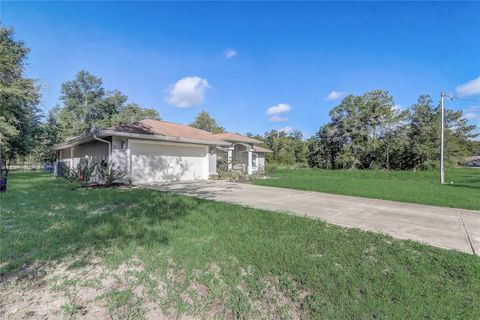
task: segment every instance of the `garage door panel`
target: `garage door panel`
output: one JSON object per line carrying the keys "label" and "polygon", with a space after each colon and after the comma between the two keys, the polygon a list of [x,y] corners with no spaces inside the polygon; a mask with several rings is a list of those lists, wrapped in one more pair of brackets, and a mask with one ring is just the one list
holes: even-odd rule
{"label": "garage door panel", "polygon": [[208,178],[208,160],[206,156],[207,151],[205,146],[185,146],[162,144],[140,143],[136,142],[131,145],[132,169],[132,179],[133,183],[151,183],[167,181],[174,181],[204,179]]}

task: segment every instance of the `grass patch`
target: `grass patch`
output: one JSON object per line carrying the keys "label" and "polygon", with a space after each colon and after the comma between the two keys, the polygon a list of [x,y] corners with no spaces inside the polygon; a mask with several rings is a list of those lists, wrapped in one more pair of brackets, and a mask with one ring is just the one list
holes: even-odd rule
{"label": "grass patch", "polygon": [[[480,319],[480,258],[469,254],[445,250],[409,241],[395,240],[388,236],[332,226],[321,221],[143,189],[113,189],[71,190],[66,182],[41,173],[13,173],[9,180],[9,192],[1,195],[1,262],[0,315],[8,315],[13,307],[24,313],[39,312],[32,301],[45,304],[47,293],[62,300],[58,302],[59,314],[49,316],[92,314],[99,318],[110,316],[117,318],[158,318],[160,314],[172,318],[185,314],[201,318],[272,318],[279,319],[312,318],[331,319],[362,318],[370,319],[439,318]],[[37,290],[40,297],[31,298],[28,307],[18,308],[24,296]],[[17,285],[25,277],[24,286],[12,285],[12,278]]]}
{"label": "grass patch", "polygon": [[349,170],[331,170],[300,168],[289,168],[267,167],[270,179],[255,180],[255,184],[260,185],[322,192],[404,202],[476,210],[480,210],[480,169],[458,168],[451,168],[446,170],[446,185],[439,185],[439,173],[435,171],[421,171],[414,173],[410,171]]}

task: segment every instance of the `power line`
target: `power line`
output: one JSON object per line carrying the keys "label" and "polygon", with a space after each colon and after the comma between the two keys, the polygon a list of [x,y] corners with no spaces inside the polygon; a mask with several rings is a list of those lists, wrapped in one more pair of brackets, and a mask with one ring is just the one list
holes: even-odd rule
{"label": "power line", "polygon": [[455,99],[463,101],[476,102],[480,102],[480,100],[474,99],[467,99],[454,96],[450,96],[451,99]]}

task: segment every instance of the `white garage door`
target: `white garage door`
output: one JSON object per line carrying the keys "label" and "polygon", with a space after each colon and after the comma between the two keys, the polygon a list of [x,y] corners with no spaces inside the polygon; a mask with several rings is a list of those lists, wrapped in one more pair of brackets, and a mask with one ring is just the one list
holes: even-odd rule
{"label": "white garage door", "polygon": [[129,144],[131,156],[131,175],[132,183],[141,184],[155,183],[167,181],[181,181],[201,179],[208,179],[208,146],[196,145],[143,141],[134,141],[130,140]]}

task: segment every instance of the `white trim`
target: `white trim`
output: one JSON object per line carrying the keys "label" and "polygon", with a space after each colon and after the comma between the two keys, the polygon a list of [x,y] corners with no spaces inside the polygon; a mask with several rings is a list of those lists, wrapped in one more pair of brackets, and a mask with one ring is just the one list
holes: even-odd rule
{"label": "white trim", "polygon": [[233,150],[236,144],[237,145],[242,145],[246,147],[246,150],[244,151],[247,151],[251,149],[253,149],[252,146],[246,143],[239,142],[237,143],[233,143],[231,147]]}
{"label": "white trim", "polygon": [[189,143],[193,144],[210,145],[222,145],[226,146],[231,144],[220,140],[212,140],[214,141],[199,139],[178,137],[172,136],[165,136],[145,134],[127,133],[120,132],[112,130],[104,130],[101,135],[112,136],[116,136],[134,138],[138,138],[146,140],[151,140],[171,142]]}
{"label": "white trim", "polygon": [[252,156],[252,152],[250,149],[248,152],[247,173],[248,175],[252,175],[253,171],[252,167],[253,165]]}
{"label": "white trim", "polygon": [[131,183],[132,181],[132,167],[131,154],[130,139],[127,139],[127,147],[126,151],[127,163],[127,170],[128,182]]}
{"label": "white trim", "polygon": [[[148,140],[136,139],[128,139],[129,142],[136,143],[152,144],[167,145],[186,146],[197,147],[197,148],[202,146],[202,144],[185,143],[181,142],[177,142],[159,141]],[[207,144],[203,144],[203,146],[207,147],[207,153],[208,151],[208,146]]]}
{"label": "white trim", "polygon": [[228,148],[227,153],[227,170],[230,171],[232,170],[233,166],[233,146],[232,148]]}

